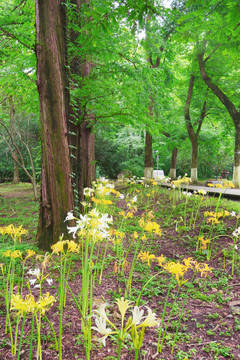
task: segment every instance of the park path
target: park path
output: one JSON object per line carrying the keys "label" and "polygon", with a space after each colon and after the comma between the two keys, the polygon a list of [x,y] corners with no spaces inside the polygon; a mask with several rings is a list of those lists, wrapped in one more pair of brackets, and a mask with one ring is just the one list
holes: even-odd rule
{"label": "park path", "polygon": [[[182,188],[189,191],[193,192],[199,190],[203,190],[209,194],[209,195],[213,196],[218,194],[222,194],[222,196],[235,200],[240,200],[240,189],[220,188],[211,187],[196,185],[182,185]],[[166,183],[163,183],[162,186],[167,187],[171,187],[171,185]]]}

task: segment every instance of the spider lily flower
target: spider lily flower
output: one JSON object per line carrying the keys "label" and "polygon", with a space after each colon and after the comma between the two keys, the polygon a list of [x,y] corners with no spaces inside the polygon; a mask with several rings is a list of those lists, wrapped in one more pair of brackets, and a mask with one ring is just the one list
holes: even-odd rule
{"label": "spider lily flower", "polygon": [[150,261],[154,260],[157,257],[153,254],[149,254],[149,252],[143,252],[141,251],[138,255],[138,256],[142,261],[143,262],[147,262],[148,266],[150,266]]}
{"label": "spider lily flower", "polygon": [[101,304],[98,310],[93,310],[94,313],[95,311],[98,315],[98,317],[100,317],[105,320],[108,321],[109,321],[105,311],[105,309],[108,304],[106,303],[102,304]]}
{"label": "spider lily flower", "polygon": [[91,196],[94,192],[95,191],[91,188],[85,187],[87,188],[84,188],[83,192],[84,196],[88,197],[92,197]]}
{"label": "spider lily flower", "polygon": [[34,279],[29,279],[29,283],[30,285],[34,285],[37,279],[36,278]]}
{"label": "spider lily flower", "polygon": [[154,327],[158,325],[158,322],[156,318],[156,314],[152,312],[152,310],[148,307],[147,306],[148,312],[148,314],[144,321],[140,324],[139,323],[138,327],[142,326],[140,327]]}
{"label": "spider lily flower", "polygon": [[121,314],[122,322],[123,320],[126,312],[130,307],[130,303],[132,302],[128,300],[124,300],[124,299],[122,296],[120,301],[118,298],[116,302],[117,303],[119,310]]}
{"label": "spider lily flower", "polygon": [[19,259],[23,260],[22,256],[22,252],[20,250],[10,251],[12,250],[8,250],[2,254],[4,255],[2,256],[9,257],[13,260],[18,259],[16,258],[21,258]]}
{"label": "spider lily flower", "polygon": [[69,220],[73,220],[76,219],[73,214],[73,210],[67,213],[67,217],[65,218],[64,222]]}
{"label": "spider lily flower", "polygon": [[26,295],[24,299],[22,298],[21,298],[20,294],[14,295],[15,294],[12,295],[11,304],[11,310],[16,310],[18,315],[23,316],[23,314],[31,313],[35,313],[41,310],[42,313],[44,314],[46,310],[50,308],[56,300],[53,296],[48,293],[44,295],[40,297],[40,298],[36,303],[34,296],[31,294]]}
{"label": "spider lily flower", "polygon": [[73,238],[76,238],[76,234],[79,229],[79,227],[78,226],[70,227],[67,226],[68,233],[71,234],[72,233],[73,234]]}
{"label": "spider lily flower", "polygon": [[41,273],[41,272],[40,268],[37,268],[33,270],[31,269],[26,273],[33,276],[36,276],[38,279],[39,277]]}
{"label": "spider lily flower", "polygon": [[100,317],[96,317],[95,320],[95,322],[96,326],[92,326],[91,329],[95,330],[100,333],[100,334],[104,336],[98,340],[101,341],[104,346],[106,346],[106,339],[110,334],[114,334],[116,332],[111,330],[113,329],[107,328],[106,324],[106,320],[104,318]]}
{"label": "spider lily flower", "polygon": [[162,254],[160,257],[156,257],[157,262],[158,260],[158,265],[161,266],[162,266],[162,265],[166,260],[166,259]]}
{"label": "spider lily flower", "polygon": [[144,310],[139,310],[141,309],[137,306],[136,305],[132,311],[132,321],[131,325],[139,325],[139,323],[146,317],[142,316],[144,315]]}
{"label": "spider lily flower", "polygon": [[50,279],[46,278],[46,280],[48,284],[48,285],[52,285],[53,281],[53,279]]}
{"label": "spider lily flower", "polygon": [[51,246],[51,248],[53,251],[53,253],[63,253],[66,255],[70,253],[75,253],[79,252],[80,248],[80,245],[76,244],[74,241],[70,240],[61,240],[55,244]]}
{"label": "spider lily flower", "polygon": [[21,236],[28,233],[29,232],[21,227],[23,226],[16,227],[15,228],[13,224],[8,225],[10,226],[2,227],[0,229],[0,234],[4,235],[7,234],[11,236],[14,242],[19,241],[20,244],[21,242]]}
{"label": "spider lily flower", "polygon": [[232,235],[238,237],[239,237],[240,233],[240,227],[239,227],[233,231]]}

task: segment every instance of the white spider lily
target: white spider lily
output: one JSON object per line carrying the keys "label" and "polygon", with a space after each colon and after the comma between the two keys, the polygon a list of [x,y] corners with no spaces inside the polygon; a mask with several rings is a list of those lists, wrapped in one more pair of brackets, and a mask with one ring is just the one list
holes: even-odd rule
{"label": "white spider lily", "polygon": [[98,218],[99,217],[99,213],[96,209],[95,207],[94,209],[92,209],[89,213],[90,216]]}
{"label": "white spider lily", "polygon": [[73,210],[69,212],[68,211],[67,216],[64,221],[72,220],[76,219],[73,214]]}
{"label": "white spider lily", "polygon": [[135,306],[132,312],[132,325],[139,325],[139,324],[144,318],[143,313],[144,315],[144,310],[140,310],[138,306]]}
{"label": "white spider lily", "polygon": [[69,234],[73,233],[73,238],[76,238],[76,234],[79,229],[79,226],[77,225],[78,226],[70,227],[67,226],[67,229]]}
{"label": "white spider lily", "polygon": [[87,188],[84,188],[83,192],[84,196],[90,197],[93,192],[94,194],[94,190],[91,188],[85,187]]}
{"label": "white spider lily", "polygon": [[47,283],[50,285],[52,285],[53,281],[53,279],[50,279],[46,278]]}
{"label": "white spider lily", "polygon": [[240,227],[237,228],[237,230],[236,228],[232,234],[234,236],[238,237],[240,234]]}
{"label": "white spider lily", "polygon": [[108,320],[108,318],[106,314],[105,309],[108,304],[106,303],[102,304],[101,304],[98,310],[93,310],[93,312],[96,312],[100,318],[101,317],[103,319]]}
{"label": "white spider lily", "polygon": [[146,326],[151,327],[156,326],[158,325],[158,321],[156,319],[156,313],[155,315],[149,307],[147,307],[148,311],[148,314],[143,323],[142,323],[138,326],[144,327],[148,327]]}
{"label": "white spider lily", "polygon": [[114,331],[112,331],[112,329],[106,327],[106,320],[101,317],[97,317],[96,316],[95,321],[96,326],[92,326],[91,329],[96,330],[98,332],[102,335],[104,335],[103,337],[99,339],[102,343],[105,347],[106,345],[106,340],[107,336],[108,336],[112,333],[114,333]]}
{"label": "white spider lily", "polygon": [[34,285],[37,279],[36,278],[34,279],[29,279],[29,281],[30,285]]}
{"label": "white spider lily", "polygon": [[33,276],[36,276],[38,278],[40,276],[41,272],[42,271],[38,268],[37,268],[33,270],[31,269],[26,273]]}

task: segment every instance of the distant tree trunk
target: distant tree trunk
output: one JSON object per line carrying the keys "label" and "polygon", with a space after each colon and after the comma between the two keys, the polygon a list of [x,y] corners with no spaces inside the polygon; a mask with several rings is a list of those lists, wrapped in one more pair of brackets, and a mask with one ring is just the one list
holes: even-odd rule
{"label": "distant tree trunk", "polygon": [[69,100],[68,91],[68,86],[66,72],[66,17],[65,6],[61,0],[35,0],[36,12],[36,32],[37,40],[36,44],[37,64],[37,83],[40,101],[41,141],[42,139],[42,172],[41,195],[40,209],[37,238],[39,247],[42,249],[49,250],[51,245],[59,240],[59,236],[66,231],[66,225],[64,222],[67,212],[73,209],[73,195],[70,174],[70,165],[69,148],[67,134],[67,124]]}
{"label": "distant tree trunk", "polygon": [[185,122],[190,140],[192,145],[192,151],[191,172],[191,179],[193,183],[196,183],[198,180],[197,166],[198,156],[198,138],[201,128],[204,119],[206,115],[206,100],[204,101],[201,113],[198,121],[196,123],[199,125],[195,133],[194,128],[191,121],[190,112],[190,106],[192,98],[193,92],[194,82],[195,78],[192,74],[190,78],[187,99],[185,105],[184,112],[185,118]]}
{"label": "distant tree trunk", "polygon": [[[10,132],[13,139],[14,139],[15,127],[15,110],[13,101],[12,96],[9,97],[10,113]],[[17,157],[17,153],[15,149],[13,149],[12,155],[14,163],[14,169],[13,180],[13,184],[17,184],[20,182],[19,169],[19,168],[16,161]]]}
{"label": "distant tree trunk", "polygon": [[216,85],[207,73],[205,68],[205,64],[209,57],[204,60],[205,48],[205,44],[197,56],[198,58],[200,72],[203,80],[226,108],[230,115],[234,124],[235,128],[235,146],[234,161],[233,178],[233,182],[236,187],[240,187],[240,113],[235,106],[230,100],[228,96]]}
{"label": "distant tree trunk", "polygon": [[145,160],[144,177],[147,179],[149,179],[153,177],[153,165],[152,146],[152,136],[148,133],[150,132],[146,131],[145,140]]}
{"label": "distant tree trunk", "polygon": [[177,147],[174,147],[172,151],[171,161],[171,165],[170,169],[169,176],[172,180],[175,179],[176,179],[176,163],[177,159],[178,149]]}

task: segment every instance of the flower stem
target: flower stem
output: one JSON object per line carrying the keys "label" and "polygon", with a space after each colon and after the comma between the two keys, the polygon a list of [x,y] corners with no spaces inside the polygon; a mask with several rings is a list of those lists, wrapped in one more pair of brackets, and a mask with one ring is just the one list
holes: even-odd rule
{"label": "flower stem", "polygon": [[23,332],[25,323],[26,314],[24,314],[22,322],[22,327],[20,336],[19,345],[17,357],[17,360],[21,359],[20,358],[20,353],[21,349],[22,341]]}

